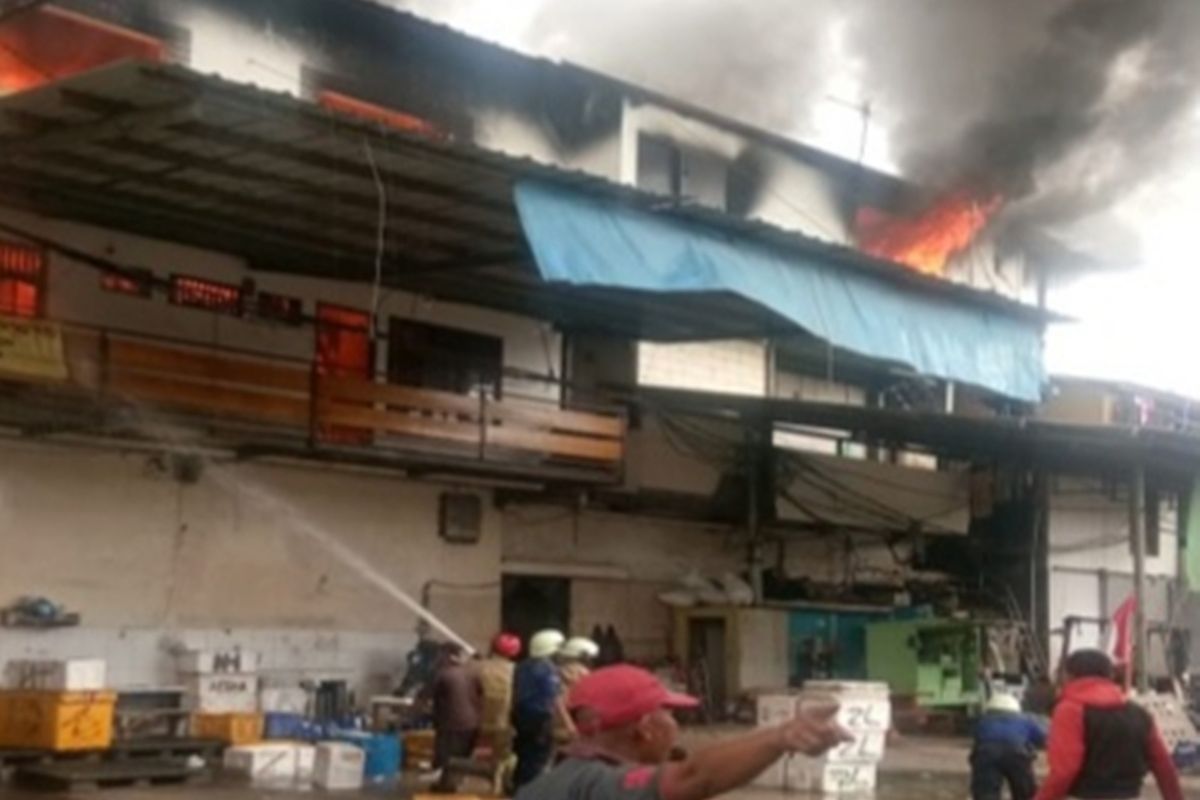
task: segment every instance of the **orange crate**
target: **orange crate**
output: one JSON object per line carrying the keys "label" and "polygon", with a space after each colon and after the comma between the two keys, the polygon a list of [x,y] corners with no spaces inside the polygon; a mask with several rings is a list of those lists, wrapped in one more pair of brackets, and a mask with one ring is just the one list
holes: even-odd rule
{"label": "orange crate", "polygon": [[261,713],[197,713],[192,716],[191,730],[192,735],[201,738],[219,739],[233,745],[253,744],[263,740],[264,718]]}
{"label": "orange crate", "polygon": [[5,692],[0,700],[0,746],[58,751],[73,751],[107,749],[112,743],[116,693],[109,691],[47,691],[20,690]]}

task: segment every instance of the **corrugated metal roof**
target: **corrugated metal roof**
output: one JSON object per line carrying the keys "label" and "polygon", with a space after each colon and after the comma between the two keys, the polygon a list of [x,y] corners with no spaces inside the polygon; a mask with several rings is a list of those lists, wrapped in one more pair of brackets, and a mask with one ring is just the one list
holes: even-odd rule
{"label": "corrugated metal roof", "polygon": [[438,141],[347,118],[298,99],[170,66],[126,62],[0,100],[0,199],[34,211],[243,255],[256,268],[363,281],[373,276],[378,195],[370,163],[373,157],[386,190],[388,210],[385,280],[388,285],[440,297],[545,318],[566,327],[658,339],[692,339],[755,336],[796,330],[791,324],[745,300],[727,295],[661,295],[557,286],[542,282],[533,269],[513,203],[512,186],[520,178],[535,177],[614,197],[651,212],[686,217],[724,232],[818,256],[919,292],[933,293],[1023,318],[1047,319],[1036,310],[1001,297],[958,286],[777,228],[707,209],[666,207],[662,198],[590,176],[488,151],[467,143]]}

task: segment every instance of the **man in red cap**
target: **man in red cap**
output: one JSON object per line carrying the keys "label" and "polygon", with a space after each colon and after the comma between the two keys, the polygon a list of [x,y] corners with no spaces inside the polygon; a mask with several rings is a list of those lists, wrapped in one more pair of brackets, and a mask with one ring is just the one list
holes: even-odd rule
{"label": "man in red cap", "polygon": [[571,692],[567,702],[580,737],[563,752],[564,759],[553,769],[518,792],[518,800],[705,800],[746,785],[781,757],[794,751],[817,756],[852,737],[833,720],[836,705],[806,713],[783,725],[766,728],[708,747],[679,761],[668,761],[676,745],[678,727],[671,712],[698,707],[697,699],[668,691],[651,673],[626,664],[600,669],[580,681]]}

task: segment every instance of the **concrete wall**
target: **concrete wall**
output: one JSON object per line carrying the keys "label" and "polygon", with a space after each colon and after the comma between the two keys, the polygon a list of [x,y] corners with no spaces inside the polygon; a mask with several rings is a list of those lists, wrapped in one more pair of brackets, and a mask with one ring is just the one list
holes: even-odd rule
{"label": "concrete wall", "polygon": [[593,511],[581,512],[558,508],[525,507],[506,510],[503,516],[503,568],[508,573],[552,573],[572,578],[572,630],[585,636],[597,625],[615,625],[630,658],[653,661],[667,656],[671,633],[671,612],[656,596],[674,586],[685,573],[694,570],[705,576],[718,576],[726,570],[739,570],[744,562],[745,546],[731,528]]}
{"label": "concrete wall", "polygon": [[482,540],[478,545],[455,546],[442,543],[436,531],[439,487],[365,473],[295,467],[241,464],[208,465],[199,481],[186,486],[163,474],[145,454],[123,454],[27,443],[0,444],[0,603],[25,595],[44,595],[84,615],[82,628],[33,633],[0,632],[0,660],[27,655],[110,657],[114,685],[171,683],[169,651],[181,641],[190,645],[235,644],[265,652],[268,670],[307,669],[342,672],[361,685],[383,686],[399,669],[416,625],[411,613],[334,557],[318,538],[329,537],[358,555],[402,590],[419,597],[423,583],[431,579],[482,588],[434,593],[432,609],[465,638],[482,645],[497,627],[501,523],[486,497]]}

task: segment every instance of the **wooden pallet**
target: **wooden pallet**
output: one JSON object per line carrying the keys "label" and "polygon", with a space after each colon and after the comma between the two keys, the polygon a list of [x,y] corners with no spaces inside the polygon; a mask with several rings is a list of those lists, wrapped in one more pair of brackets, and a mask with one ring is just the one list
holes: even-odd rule
{"label": "wooden pallet", "polygon": [[195,770],[188,767],[184,759],[139,758],[120,761],[68,761],[46,764],[34,764],[18,767],[14,775],[14,782],[23,788],[56,792],[90,790],[112,787],[189,783],[211,780],[212,774],[209,770]]}
{"label": "wooden pallet", "polygon": [[218,739],[194,737],[190,738],[157,737],[153,738],[120,741],[115,742],[109,750],[104,752],[106,760],[117,760],[141,758],[177,758],[191,756],[200,756],[207,761],[219,758],[228,745],[223,741]]}

